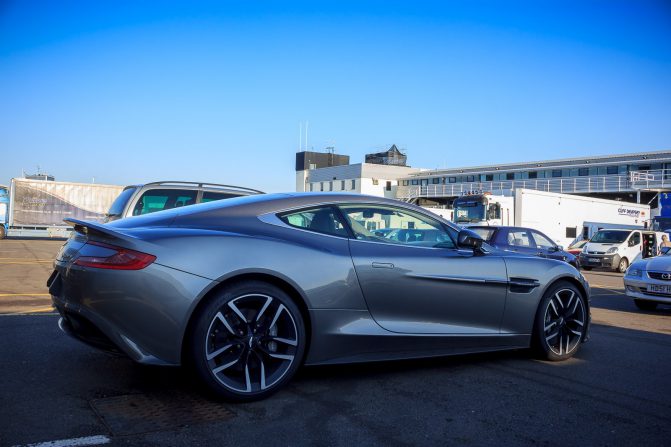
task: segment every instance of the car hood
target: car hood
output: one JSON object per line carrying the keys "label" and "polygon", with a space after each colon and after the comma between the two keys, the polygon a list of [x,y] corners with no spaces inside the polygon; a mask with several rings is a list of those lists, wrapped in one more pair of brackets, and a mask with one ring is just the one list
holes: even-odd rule
{"label": "car hood", "polygon": [[620,245],[617,243],[594,243],[590,242],[584,246],[583,251],[585,253],[594,251],[605,252],[609,249],[609,248]]}
{"label": "car hood", "polygon": [[652,271],[663,271],[671,272],[671,256],[663,255],[660,256],[649,258],[635,262],[633,266],[638,269]]}

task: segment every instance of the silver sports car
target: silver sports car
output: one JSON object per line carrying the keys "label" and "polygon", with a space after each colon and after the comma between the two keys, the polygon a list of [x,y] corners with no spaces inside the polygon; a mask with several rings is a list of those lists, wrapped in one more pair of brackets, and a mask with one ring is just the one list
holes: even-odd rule
{"label": "silver sports car", "polygon": [[[589,285],[574,267],[559,261],[500,252],[484,244],[475,233],[460,228],[416,206],[382,198],[348,194],[293,194],[252,195],[128,218],[103,225],[70,219],[75,231],[59,252],[48,285],[54,303],[61,315],[60,329],[94,346],[124,353],[140,363],[167,365],[189,364],[214,392],[227,399],[242,401],[265,397],[288,382],[302,364],[310,365],[415,358],[532,347],[543,359],[562,360],[573,356],[587,337],[589,322]],[[385,237],[403,232],[404,237]]]}

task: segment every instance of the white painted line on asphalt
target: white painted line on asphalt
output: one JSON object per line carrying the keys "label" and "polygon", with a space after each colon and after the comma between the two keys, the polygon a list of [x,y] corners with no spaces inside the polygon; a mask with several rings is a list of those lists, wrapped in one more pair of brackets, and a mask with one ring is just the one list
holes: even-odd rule
{"label": "white painted line on asphalt", "polygon": [[88,446],[107,444],[111,441],[109,437],[102,435],[97,435],[95,436],[84,437],[44,442],[13,446],[16,447],[65,447]]}

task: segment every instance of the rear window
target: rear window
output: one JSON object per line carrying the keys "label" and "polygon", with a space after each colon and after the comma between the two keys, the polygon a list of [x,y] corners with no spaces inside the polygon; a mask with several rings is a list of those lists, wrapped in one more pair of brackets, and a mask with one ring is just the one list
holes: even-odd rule
{"label": "rear window", "polygon": [[129,187],[131,188],[124,189],[114,201],[109,209],[108,214],[113,215],[122,215],[127,204],[132,195],[134,194],[137,189],[136,187]]}
{"label": "rear window", "polygon": [[212,192],[205,191],[202,198],[201,203],[204,203],[219,200],[231,198],[235,197],[239,197],[239,194],[226,193]]}
{"label": "rear window", "polygon": [[196,203],[196,199],[198,191],[194,190],[166,189],[156,189],[145,192],[137,202],[133,210],[133,216],[142,215],[164,210],[191,205]]}
{"label": "rear window", "polygon": [[492,236],[495,231],[495,229],[487,228],[469,228],[467,229],[471,230],[477,234],[484,240],[488,242],[491,240]]}

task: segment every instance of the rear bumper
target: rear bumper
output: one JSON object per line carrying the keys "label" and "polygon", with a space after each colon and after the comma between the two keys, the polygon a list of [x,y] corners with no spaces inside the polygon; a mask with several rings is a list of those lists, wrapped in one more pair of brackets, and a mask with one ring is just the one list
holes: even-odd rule
{"label": "rear bumper", "polygon": [[182,344],[188,320],[196,299],[210,284],[210,280],[156,264],[139,271],[115,271],[58,265],[48,284],[53,303],[61,316],[59,326],[63,332],[89,345],[108,352],[123,353],[139,363],[161,365],[180,365]]}

